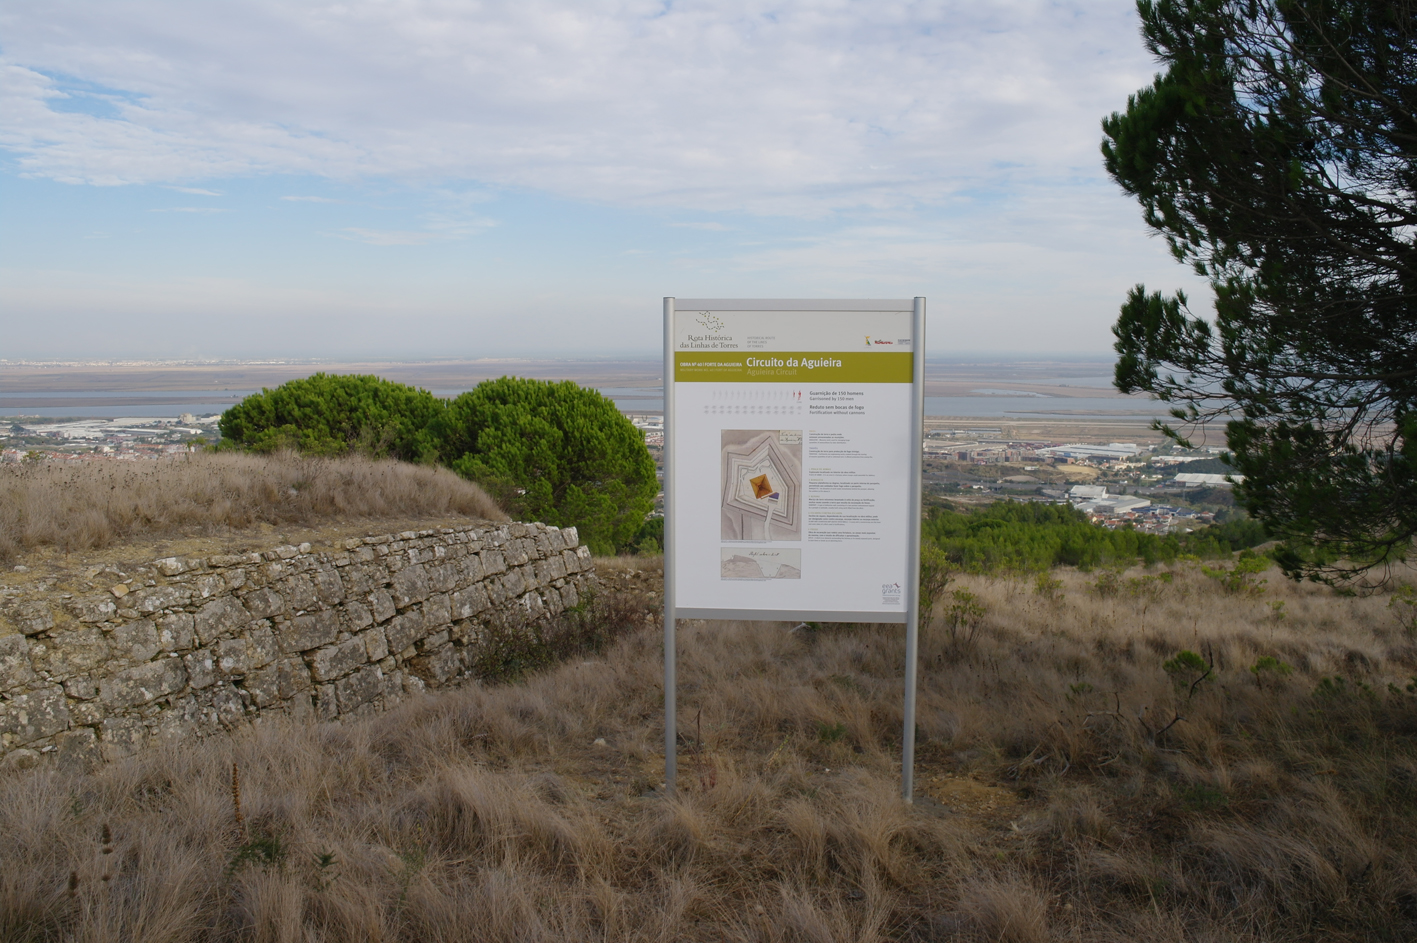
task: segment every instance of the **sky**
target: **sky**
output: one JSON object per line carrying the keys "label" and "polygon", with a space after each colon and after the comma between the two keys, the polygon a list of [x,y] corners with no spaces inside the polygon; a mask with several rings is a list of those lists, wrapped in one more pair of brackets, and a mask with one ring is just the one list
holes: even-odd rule
{"label": "sky", "polygon": [[1131,285],[1207,294],[1142,224],[1139,208],[1106,177],[1099,154],[1100,122],[1156,73],[1127,0],[954,2],[651,0],[232,0],[8,0],[0,9],[0,359],[345,359],[654,357],[661,348],[661,298],[927,298],[932,356],[1106,356],[1117,309]]}

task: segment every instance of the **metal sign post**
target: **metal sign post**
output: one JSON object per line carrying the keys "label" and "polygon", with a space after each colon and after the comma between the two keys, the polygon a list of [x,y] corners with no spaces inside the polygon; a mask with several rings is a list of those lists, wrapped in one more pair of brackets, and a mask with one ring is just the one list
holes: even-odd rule
{"label": "metal sign post", "polygon": [[906,301],[664,300],[664,532],[665,787],[673,795],[677,776],[676,627],[679,618],[899,623],[905,627],[904,728],[902,746],[902,795],[910,802],[913,794],[918,641],[924,386],[925,298]]}

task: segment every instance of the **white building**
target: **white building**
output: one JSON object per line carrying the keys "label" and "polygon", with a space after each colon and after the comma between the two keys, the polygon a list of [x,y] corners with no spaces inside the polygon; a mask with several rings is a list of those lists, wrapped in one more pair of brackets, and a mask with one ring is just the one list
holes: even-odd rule
{"label": "white building", "polygon": [[1076,508],[1086,513],[1120,514],[1138,510],[1150,506],[1149,500],[1127,495],[1110,495],[1104,486],[1076,485],[1068,491],[1068,501]]}
{"label": "white building", "polygon": [[1069,444],[1060,446],[1038,449],[1038,455],[1077,459],[1120,459],[1138,455],[1142,450],[1134,443],[1111,443],[1105,446],[1081,444]]}
{"label": "white building", "polygon": [[1229,488],[1234,483],[1243,482],[1246,476],[1237,474],[1228,475],[1193,473],[1183,473],[1175,476],[1175,481],[1188,487],[1215,486]]}

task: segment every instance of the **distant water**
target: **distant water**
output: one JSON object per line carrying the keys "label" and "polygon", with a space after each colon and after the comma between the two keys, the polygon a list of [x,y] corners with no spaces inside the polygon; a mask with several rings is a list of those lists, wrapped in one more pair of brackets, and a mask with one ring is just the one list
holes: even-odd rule
{"label": "distant water", "polygon": [[[175,417],[184,412],[202,416],[218,414],[255,390],[194,391],[97,392],[91,391],[0,393],[0,417],[31,416],[49,418]],[[1151,418],[1165,415],[1164,405],[1141,397],[1057,397],[1003,391],[971,396],[926,396],[926,415],[970,418],[1037,419]],[[597,389],[624,411],[663,412],[663,388],[602,387]],[[457,395],[461,390],[434,390],[435,395],[449,397]],[[67,405],[46,405],[47,400],[61,401]]]}

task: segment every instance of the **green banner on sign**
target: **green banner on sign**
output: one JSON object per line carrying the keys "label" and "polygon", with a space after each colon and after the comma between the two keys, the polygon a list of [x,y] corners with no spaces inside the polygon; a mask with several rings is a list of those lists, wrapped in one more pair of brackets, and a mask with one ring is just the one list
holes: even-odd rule
{"label": "green banner on sign", "polygon": [[706,351],[675,351],[675,382],[778,382],[799,384],[810,383],[911,383],[913,379],[913,355],[910,351],[784,352],[729,352],[706,349]]}

